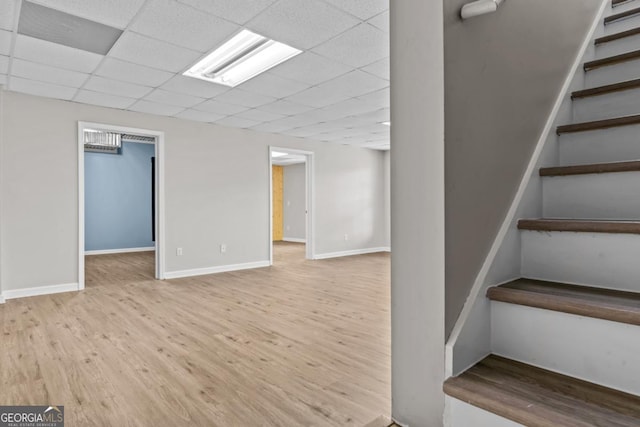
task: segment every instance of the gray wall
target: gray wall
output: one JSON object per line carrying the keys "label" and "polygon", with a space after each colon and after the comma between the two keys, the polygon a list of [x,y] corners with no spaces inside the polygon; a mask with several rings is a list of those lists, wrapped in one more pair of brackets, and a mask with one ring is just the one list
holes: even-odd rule
{"label": "gray wall", "polygon": [[299,164],[283,166],[283,206],[284,240],[291,239],[302,240],[306,239],[306,167],[304,163]]}
{"label": "gray wall", "polygon": [[[171,272],[269,260],[269,171],[268,146],[289,147],[313,151],[315,155],[316,254],[383,246],[384,234],[379,226],[383,221],[383,154],[377,151],[333,144],[315,143],[296,138],[254,132],[177,119],[91,106],[6,92],[3,107],[1,187],[2,211],[2,257],[0,265],[2,290],[72,283],[78,282],[77,147],[77,121],[85,121],[165,131],[166,271]],[[227,244],[227,252],[221,255],[219,248],[220,243]],[[354,237],[346,243],[341,236],[349,232]],[[176,247],[183,247],[184,256],[176,257]],[[354,203],[354,193],[364,200]]]}
{"label": "gray wall", "polygon": [[447,0],[444,7],[445,73],[446,195],[446,332],[450,333],[516,192],[529,160],[563,82],[566,77],[600,4],[600,0],[507,0],[496,13],[479,17],[463,22],[458,17],[460,8],[468,0]]}
{"label": "gray wall", "polygon": [[445,277],[444,204],[444,92],[442,2],[419,0],[390,1],[391,13],[391,108],[392,113],[391,142],[391,251],[392,385],[392,417],[401,424],[416,427],[443,426],[444,395],[443,391],[445,343],[444,330]]}

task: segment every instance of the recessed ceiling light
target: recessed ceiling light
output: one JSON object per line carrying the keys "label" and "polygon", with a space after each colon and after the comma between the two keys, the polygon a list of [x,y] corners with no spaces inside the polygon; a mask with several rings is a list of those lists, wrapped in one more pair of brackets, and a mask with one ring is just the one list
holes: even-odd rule
{"label": "recessed ceiling light", "polygon": [[281,63],[301,53],[300,50],[244,29],[239,33],[209,54],[184,73],[184,75],[232,87],[236,86]]}
{"label": "recessed ceiling light", "polygon": [[276,158],[277,157],[281,157],[286,156],[289,154],[287,153],[275,151],[272,151],[271,154],[272,157]]}
{"label": "recessed ceiling light", "polygon": [[382,124],[387,126],[391,126],[391,124],[388,120],[387,122],[382,122]]}

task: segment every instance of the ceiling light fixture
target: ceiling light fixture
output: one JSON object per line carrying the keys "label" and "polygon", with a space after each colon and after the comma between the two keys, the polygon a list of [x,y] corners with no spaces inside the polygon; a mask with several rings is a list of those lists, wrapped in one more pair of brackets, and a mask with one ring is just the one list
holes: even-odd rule
{"label": "ceiling light fixture", "polygon": [[388,120],[387,122],[382,122],[382,124],[387,126],[391,126],[391,124]]}
{"label": "ceiling light fixture", "polygon": [[303,51],[244,29],[186,71],[184,75],[232,87],[236,86],[301,53]]}
{"label": "ceiling light fixture", "polygon": [[286,156],[289,154],[287,153],[285,153],[276,151],[272,151],[271,154],[272,157],[274,158]]}

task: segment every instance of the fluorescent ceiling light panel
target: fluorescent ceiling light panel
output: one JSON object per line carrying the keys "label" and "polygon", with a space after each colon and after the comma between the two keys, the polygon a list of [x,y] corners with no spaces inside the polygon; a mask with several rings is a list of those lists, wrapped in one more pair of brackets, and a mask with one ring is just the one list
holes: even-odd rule
{"label": "fluorescent ceiling light panel", "polygon": [[387,126],[391,126],[391,124],[388,120],[387,122],[382,122],[382,124]]}
{"label": "fluorescent ceiling light panel", "polygon": [[275,151],[272,151],[271,154],[272,157],[274,158],[286,156],[289,154],[287,153]]}
{"label": "fluorescent ceiling light panel", "polygon": [[244,29],[239,33],[204,58],[184,73],[184,75],[232,87],[236,86],[301,53],[300,50]]}

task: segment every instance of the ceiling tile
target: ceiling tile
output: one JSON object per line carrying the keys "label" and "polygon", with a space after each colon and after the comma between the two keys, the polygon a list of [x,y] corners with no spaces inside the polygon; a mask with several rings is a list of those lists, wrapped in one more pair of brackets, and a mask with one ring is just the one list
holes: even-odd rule
{"label": "ceiling tile", "polygon": [[237,25],[205,13],[174,0],[149,0],[149,3],[130,28],[133,31],[161,40],[202,52],[206,52],[212,50],[241,28]]}
{"label": "ceiling tile", "polygon": [[360,96],[389,86],[389,82],[358,70],[356,70],[328,82],[324,83],[316,88],[325,93],[339,93],[347,98],[350,97]]}
{"label": "ceiling tile", "polygon": [[349,1],[341,0],[324,0],[327,2],[343,10],[364,20],[383,12],[389,8],[389,0],[347,0]]}
{"label": "ceiling tile", "polygon": [[324,109],[333,114],[333,119],[350,116],[358,115],[379,109],[377,107],[369,104],[364,101],[357,99],[353,98],[332,105]]}
{"label": "ceiling tile", "polygon": [[357,97],[362,100],[373,106],[380,108],[388,108],[390,105],[390,87],[389,87]]}
{"label": "ceiling tile", "polygon": [[176,75],[161,86],[163,87],[161,88],[169,91],[182,93],[205,98],[211,98],[229,90],[229,87],[194,78],[188,77],[181,75]]}
{"label": "ceiling tile", "polygon": [[311,52],[305,52],[285,62],[270,70],[270,73],[313,85],[316,85],[339,76],[353,70],[353,67],[334,61]]}
{"label": "ceiling tile", "polygon": [[306,89],[310,86],[307,84],[303,83],[268,73],[264,73],[242,84],[240,87],[244,90],[255,93],[271,96],[275,98],[283,98]]}
{"label": "ceiling tile", "polygon": [[292,115],[302,113],[310,110],[314,107],[293,103],[285,100],[278,100],[278,101],[268,104],[259,107],[260,110],[272,113],[284,115]]}
{"label": "ceiling tile", "polygon": [[294,47],[304,49],[309,49],[333,37],[358,24],[359,20],[319,0],[281,0],[247,23],[248,28],[273,39],[289,44]]}
{"label": "ceiling tile", "polygon": [[313,51],[324,56],[355,67],[362,67],[389,56],[389,36],[380,30],[368,24],[364,23],[316,47]]}
{"label": "ceiling tile", "polygon": [[113,95],[137,98],[141,98],[151,92],[152,88],[148,87],[105,78],[97,76],[92,76],[87,82],[83,88],[94,91]]}
{"label": "ceiling tile", "polygon": [[389,33],[389,11],[386,11],[368,20],[367,22],[386,33]]}
{"label": "ceiling tile", "polygon": [[130,62],[176,73],[181,71],[187,68],[197,60],[201,55],[200,53],[189,49],[183,48],[164,42],[160,41],[131,32],[125,32],[112,49],[109,56],[119,58]]}
{"label": "ceiling tile", "polygon": [[67,100],[72,99],[78,89],[41,82],[15,77],[11,77],[9,84],[9,90],[19,92],[45,97]]}
{"label": "ceiling tile", "polygon": [[283,118],[285,116],[278,114],[270,113],[256,109],[251,109],[234,115],[234,117],[251,120],[258,122],[266,122],[275,120]]}
{"label": "ceiling tile", "polygon": [[318,87],[313,87],[309,89],[286,98],[286,100],[295,103],[306,105],[312,107],[319,108],[327,106],[349,98],[349,95],[345,95],[337,91],[331,92],[321,89]]}
{"label": "ceiling tile", "polygon": [[276,98],[259,94],[248,92],[241,89],[234,88],[216,97],[216,100],[223,102],[254,108],[269,103],[274,102]]}
{"label": "ceiling tile", "polygon": [[84,51],[21,35],[17,35],[14,53],[14,57],[45,64],[55,67],[87,73],[92,73],[104,57],[94,53]]}
{"label": "ceiling tile", "polygon": [[390,58],[386,57],[381,60],[367,66],[361,68],[361,70],[386,80],[390,80]]}
{"label": "ceiling tile", "polygon": [[180,106],[185,108],[192,107],[205,101],[204,98],[197,97],[189,95],[166,91],[161,89],[156,89],[145,97],[145,100],[159,103],[164,104]]}
{"label": "ceiling tile", "polygon": [[260,123],[256,121],[245,119],[240,118],[233,116],[231,117],[227,117],[216,121],[215,123],[224,126],[243,128],[248,128],[256,125]]}
{"label": "ceiling tile", "polygon": [[299,137],[305,138],[306,137],[313,135],[313,133],[310,134],[305,128],[294,128],[296,129],[292,129],[282,132],[285,134],[290,136]]}
{"label": "ceiling tile", "polygon": [[0,74],[0,85],[6,85],[8,80],[8,76],[5,74]]}
{"label": "ceiling tile", "polygon": [[261,132],[275,133],[279,133],[285,130],[290,129],[294,126],[287,123],[280,123],[268,122],[266,123],[261,123],[250,128],[252,129]]}
{"label": "ceiling tile", "polygon": [[16,6],[19,0],[4,0],[0,2],[0,28],[3,29],[13,31],[15,24]]}
{"label": "ceiling tile", "polygon": [[1,30],[0,31],[0,54],[3,55],[8,55],[10,54],[13,35],[13,33],[9,31]]}
{"label": "ceiling tile", "polygon": [[136,64],[131,63],[108,57],[107,57],[95,72],[96,75],[137,84],[153,87],[157,87],[172,77],[172,73],[151,68]]}
{"label": "ceiling tile", "polygon": [[127,109],[129,110],[159,115],[173,116],[181,112],[184,108],[182,107],[170,105],[156,103],[143,100],[139,100]]}
{"label": "ceiling tile", "polygon": [[196,106],[195,109],[206,112],[215,113],[224,116],[232,115],[246,110],[250,107],[241,106],[218,101],[217,99],[212,99]]}
{"label": "ceiling tile", "polygon": [[180,2],[225,19],[239,24],[243,24],[250,20],[269,6],[273,4],[277,0],[178,0]]}
{"label": "ceiling tile", "polygon": [[224,117],[238,113],[246,110],[250,107],[247,107],[221,102],[215,99],[211,99],[196,105],[192,108],[204,112],[211,113]]}
{"label": "ceiling tile", "polygon": [[213,122],[220,119],[224,117],[223,115],[191,109],[188,109],[181,112],[174,117],[176,117],[185,119],[190,120],[202,122]]}
{"label": "ceiling tile", "polygon": [[0,74],[7,74],[9,65],[9,61],[11,59],[7,56],[1,56],[0,54]]}
{"label": "ceiling tile", "polygon": [[132,98],[117,96],[86,90],[80,90],[73,100],[77,102],[107,107],[112,108],[125,109],[134,103],[137,99]]}
{"label": "ceiling tile", "polygon": [[273,124],[282,126],[286,129],[291,129],[318,123],[317,117],[311,117],[304,114],[300,114],[302,115],[291,116],[269,122]]}
{"label": "ceiling tile", "polygon": [[85,81],[89,78],[89,74],[57,68],[18,59],[13,59],[11,74],[19,77],[51,83],[58,85],[67,86],[78,88],[83,85]]}
{"label": "ceiling tile", "polygon": [[93,21],[120,28],[125,28],[141,7],[145,0],[111,0],[107,1],[103,0],[35,0],[40,4],[74,15],[82,17]]}

